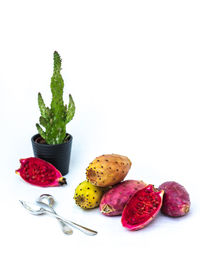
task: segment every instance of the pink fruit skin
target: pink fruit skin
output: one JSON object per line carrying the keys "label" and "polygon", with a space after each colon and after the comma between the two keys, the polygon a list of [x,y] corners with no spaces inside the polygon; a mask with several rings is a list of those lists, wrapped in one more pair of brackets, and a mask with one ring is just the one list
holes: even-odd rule
{"label": "pink fruit skin", "polygon": [[53,165],[41,159],[33,157],[31,157],[24,159],[20,159],[21,167],[17,170],[15,172],[20,175],[23,180],[33,185],[39,186],[42,187],[48,187],[59,186],[65,184],[66,184],[66,179],[61,175],[60,171],[56,169]]}
{"label": "pink fruit skin", "polygon": [[153,220],[160,210],[161,209],[164,191],[163,190],[159,191],[159,190],[154,188],[154,186],[150,184],[137,192],[131,197],[125,206],[122,215],[121,222],[124,227],[128,229],[133,231],[141,229],[147,225]]}
{"label": "pink fruit skin", "polygon": [[101,200],[100,205],[100,210],[104,215],[108,216],[112,216],[121,215],[125,205],[132,195],[133,195],[139,190],[145,187],[146,185],[143,181],[133,180],[126,180],[116,185],[111,189],[104,194]]}
{"label": "pink fruit skin", "polygon": [[176,217],[183,216],[187,213],[189,212],[190,206],[190,200],[189,195],[185,188],[183,186],[176,182],[172,181],[167,181],[169,182],[165,182],[159,186],[159,190],[164,190],[164,194],[163,203],[161,210],[162,213],[172,217]]}

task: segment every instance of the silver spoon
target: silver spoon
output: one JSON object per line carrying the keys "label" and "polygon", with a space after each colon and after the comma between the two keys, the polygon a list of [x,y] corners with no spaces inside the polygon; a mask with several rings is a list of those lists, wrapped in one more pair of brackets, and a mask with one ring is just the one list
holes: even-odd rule
{"label": "silver spoon", "polygon": [[38,206],[38,205],[27,203],[29,202],[22,201],[20,200],[21,203],[25,209],[29,210],[29,212],[35,215],[38,215],[47,214],[57,218],[61,220],[66,224],[68,224],[73,227],[76,228],[84,233],[88,235],[92,235],[92,236],[97,234],[99,232],[90,229],[86,227],[80,225],[71,221],[65,219],[57,214],[55,214],[52,212],[43,208]]}
{"label": "silver spoon", "polygon": [[[57,214],[53,207],[55,203],[55,201],[52,195],[46,194],[42,194],[38,199],[37,201],[38,203],[46,206],[51,209],[51,211],[55,214]],[[69,235],[73,234],[73,230],[66,224],[61,220],[57,218],[57,219],[60,223],[62,227],[62,231],[66,234],[70,234]]]}

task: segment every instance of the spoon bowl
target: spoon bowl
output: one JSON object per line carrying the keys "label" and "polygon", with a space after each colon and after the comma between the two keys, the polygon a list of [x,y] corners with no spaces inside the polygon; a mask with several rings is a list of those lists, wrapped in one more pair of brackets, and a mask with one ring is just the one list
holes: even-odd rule
{"label": "spoon bowl", "polygon": [[44,194],[40,195],[40,197],[38,198],[38,202],[42,203],[52,208],[53,208],[54,204],[55,206],[55,201],[52,195],[48,194]]}
{"label": "spoon bowl", "polygon": [[40,207],[37,205],[30,203],[24,202],[26,201],[19,200],[20,202],[23,206],[25,208],[28,210],[29,210],[29,212],[35,215],[40,215],[45,214],[45,210],[41,207]]}

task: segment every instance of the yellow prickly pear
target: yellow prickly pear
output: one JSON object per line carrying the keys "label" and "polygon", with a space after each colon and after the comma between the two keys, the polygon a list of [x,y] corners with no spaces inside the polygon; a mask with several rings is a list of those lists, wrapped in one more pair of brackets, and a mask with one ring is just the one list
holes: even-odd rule
{"label": "yellow prickly pear", "polygon": [[104,192],[104,188],[97,187],[93,185],[87,181],[82,181],[77,187],[75,191],[74,198],[77,205],[84,209],[89,209],[94,208],[99,206],[101,199],[102,196]]}
{"label": "yellow prickly pear", "polygon": [[96,186],[103,187],[111,186],[116,184],[122,181],[126,176],[132,164],[128,157],[119,155],[117,154],[109,154],[107,155],[103,155],[98,157],[92,161],[89,165],[86,170],[86,174],[87,180],[91,183]]}

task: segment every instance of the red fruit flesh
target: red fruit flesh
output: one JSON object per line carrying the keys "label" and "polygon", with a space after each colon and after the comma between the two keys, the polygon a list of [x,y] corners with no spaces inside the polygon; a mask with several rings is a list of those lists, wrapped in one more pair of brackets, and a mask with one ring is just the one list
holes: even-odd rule
{"label": "red fruit flesh", "polygon": [[163,199],[163,204],[161,210],[162,213],[169,216],[174,217],[178,217],[183,216],[189,212],[190,206],[190,200],[189,195],[185,188],[183,186],[176,182],[172,181],[169,181],[164,183],[159,186],[159,190],[164,190],[165,193]]}
{"label": "red fruit flesh", "polygon": [[57,186],[61,185],[66,184],[66,180],[56,168],[51,164],[41,159],[33,157],[32,157],[24,159],[20,159],[21,167],[15,172],[18,174],[22,177],[22,179],[31,184],[42,187],[46,187]]}
{"label": "red fruit flesh", "polygon": [[159,191],[155,189],[153,185],[149,185],[135,193],[130,199],[127,203],[123,211],[122,216],[122,220],[121,218],[122,225],[130,230],[138,230],[149,224],[158,213],[160,210],[162,203],[163,196],[164,192],[163,190]]}
{"label": "red fruit flesh", "polygon": [[100,206],[100,210],[104,215],[108,216],[112,216],[121,215],[124,208],[130,197],[134,195],[138,190],[143,189],[146,185],[143,181],[131,180],[126,180],[116,185],[111,189],[104,194],[101,200]]}

